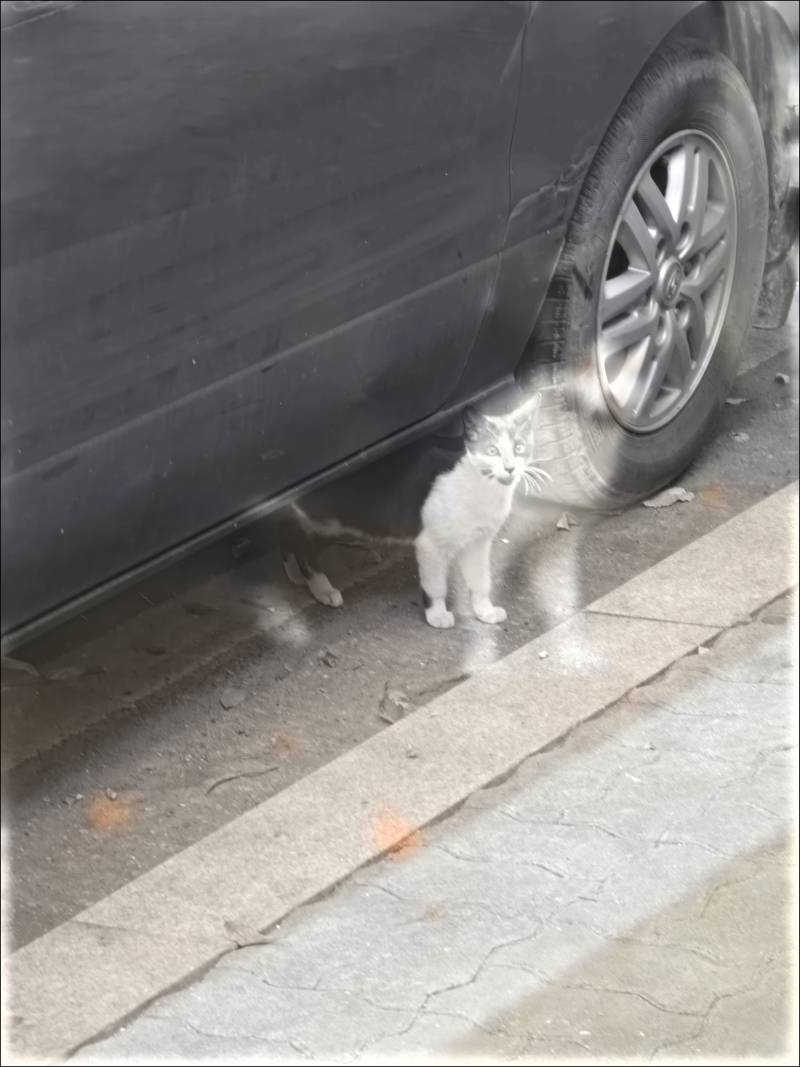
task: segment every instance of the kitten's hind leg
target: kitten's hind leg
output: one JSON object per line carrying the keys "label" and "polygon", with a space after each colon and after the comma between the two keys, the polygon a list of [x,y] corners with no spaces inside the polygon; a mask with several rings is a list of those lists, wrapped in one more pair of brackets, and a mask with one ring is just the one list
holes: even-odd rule
{"label": "kitten's hind leg", "polygon": [[341,592],[333,586],[324,572],[313,570],[306,575],[306,580],[309,590],[318,602],[329,607],[340,607],[343,603],[343,598]]}
{"label": "kitten's hind leg", "polygon": [[507,616],[505,609],[493,605],[490,598],[491,578],[491,566],[490,561],[491,539],[482,538],[465,548],[458,559],[466,583],[470,591],[474,613],[479,620],[488,624],[497,624],[506,620]]}
{"label": "kitten's hind leg", "polygon": [[301,550],[304,540],[304,534],[297,521],[290,513],[284,513],[278,526],[278,537],[279,549],[284,569],[288,579],[292,584],[306,586],[306,581],[299,566],[297,555]]}
{"label": "kitten's hind leg", "polygon": [[451,628],[455,621],[454,615],[446,607],[448,560],[446,556],[430,537],[423,532],[416,538],[415,547],[420,579],[423,594],[426,622],[437,628]]}
{"label": "kitten's hind leg", "polygon": [[321,568],[318,559],[319,547],[313,534],[304,528],[301,522],[293,517],[289,517],[281,523],[279,534],[280,548],[284,566],[287,576],[294,584],[305,584],[316,600],[326,606],[337,607],[342,606],[343,600],[341,592],[333,586]]}
{"label": "kitten's hind leg", "polygon": [[283,559],[284,570],[290,582],[295,585],[301,586],[305,586],[306,582],[301,571],[294,552],[289,552]]}

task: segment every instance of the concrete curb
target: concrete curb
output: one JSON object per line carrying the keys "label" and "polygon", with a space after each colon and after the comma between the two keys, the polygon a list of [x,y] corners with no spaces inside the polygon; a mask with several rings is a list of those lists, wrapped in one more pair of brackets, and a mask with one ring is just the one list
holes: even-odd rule
{"label": "concrete curb", "polygon": [[473,792],[501,776],[731,624],[765,604],[797,582],[795,534],[797,482],[749,509],[413,714],[300,781],[13,954],[4,964],[14,1022],[11,1038],[17,1053],[33,1059],[61,1059],[160,995],[282,919],[287,913],[331,887],[357,868],[393,847],[417,828],[441,816]]}

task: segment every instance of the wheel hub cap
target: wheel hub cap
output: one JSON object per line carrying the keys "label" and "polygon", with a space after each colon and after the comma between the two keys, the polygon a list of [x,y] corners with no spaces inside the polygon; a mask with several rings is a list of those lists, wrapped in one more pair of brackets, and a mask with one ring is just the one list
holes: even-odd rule
{"label": "wheel hub cap", "polygon": [[666,309],[676,306],[684,279],[683,270],[680,263],[677,259],[671,259],[663,263],[659,271],[657,290],[657,298],[662,307]]}
{"label": "wheel hub cap", "polygon": [[709,134],[688,129],[665,140],[649,157],[630,187],[616,221],[607,257],[598,307],[596,347],[597,368],[606,401],[614,418],[626,429],[640,434],[655,431],[675,418],[697,389],[711,361],[729,304],[736,258],[737,216],[735,188],[724,150]]}

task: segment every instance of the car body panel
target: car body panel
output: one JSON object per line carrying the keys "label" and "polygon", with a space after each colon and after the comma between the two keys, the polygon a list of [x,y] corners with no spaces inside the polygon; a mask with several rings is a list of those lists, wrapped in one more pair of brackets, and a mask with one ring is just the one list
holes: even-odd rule
{"label": "car body panel", "polygon": [[3,634],[6,648],[152,569],[283,503],[291,492],[347,469],[436,424],[514,375],[536,322],[584,176],[625,93],[660,42],[696,18],[703,34],[726,17],[722,5],[696,2],[392,3],[136,3],[98,1],[3,8]]}
{"label": "car body panel", "polygon": [[76,5],[4,32],[4,514],[4,628],[12,626],[430,414],[452,394],[488,303],[508,215],[508,156],[518,85],[518,51],[528,5],[504,2],[463,4],[99,3]]}

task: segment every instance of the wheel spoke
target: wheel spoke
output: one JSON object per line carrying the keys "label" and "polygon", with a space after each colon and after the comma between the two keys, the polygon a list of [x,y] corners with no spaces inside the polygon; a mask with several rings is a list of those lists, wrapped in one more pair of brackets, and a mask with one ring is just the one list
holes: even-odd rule
{"label": "wheel spoke", "polygon": [[[673,356],[670,367],[677,372],[676,376],[679,380],[678,384],[682,386],[689,381],[693,373],[695,365],[692,359],[691,347],[685,331],[676,322],[674,341]],[[705,322],[703,317],[703,332],[705,329]]]}
{"label": "wheel spoke", "polygon": [[646,337],[640,343],[629,350],[623,363],[615,377],[609,383],[617,402],[627,408],[635,411],[645,383],[651,359],[654,342],[653,337]]}
{"label": "wheel spoke", "polygon": [[692,241],[687,251],[690,255],[711,249],[726,235],[729,221],[727,212],[722,204],[713,203],[708,205],[707,211],[701,227]]}
{"label": "wheel spoke", "polygon": [[699,356],[705,347],[706,339],[706,314],[700,291],[685,288],[682,294],[685,301],[688,313],[687,330],[691,351]]}
{"label": "wheel spoke", "polygon": [[613,325],[601,331],[599,339],[599,352],[601,359],[605,360],[610,356],[624,349],[629,348],[653,334],[657,323],[657,309],[649,309],[631,314]]}
{"label": "wheel spoke", "polygon": [[694,153],[694,162],[691,199],[687,219],[691,232],[695,232],[700,229],[706,210],[708,195],[709,163],[709,157],[704,149],[697,148]]}
{"label": "wheel spoke", "polygon": [[635,397],[633,397],[633,411],[635,416],[646,416],[656,399],[673,360],[677,335],[681,334],[673,310],[664,315],[664,336],[660,339],[656,339],[650,343],[650,354],[651,358],[640,376]]}
{"label": "wheel spoke", "polygon": [[655,279],[651,272],[630,268],[621,275],[608,279],[604,282],[601,309],[601,323],[605,324],[626,311],[631,310],[652,287]]}
{"label": "wheel spoke", "polygon": [[678,220],[688,232],[690,245],[694,242],[701,229],[706,210],[708,191],[709,157],[703,149],[690,143],[686,148],[687,158],[684,186],[681,195],[681,213]]}
{"label": "wheel spoke", "polygon": [[631,267],[641,270],[653,271],[656,264],[656,250],[655,241],[635,203],[631,200],[624,212],[620,222],[617,234],[617,240],[624,250],[627,256]]}
{"label": "wheel spoke", "polygon": [[671,215],[675,218],[678,228],[686,221],[690,203],[693,177],[693,154],[691,146],[684,145],[672,152],[668,158],[668,177],[665,198],[670,210]]}
{"label": "wheel spoke", "polygon": [[718,243],[714,249],[704,258],[695,276],[691,276],[684,281],[683,289],[691,294],[696,293],[703,295],[717,280],[725,269],[729,258],[727,245],[724,241]]}
{"label": "wheel spoke", "polygon": [[677,244],[679,233],[679,226],[671,211],[667,201],[653,179],[650,173],[646,173],[640,183],[635,195],[639,201],[645,215],[659,234],[668,244],[671,249]]}

